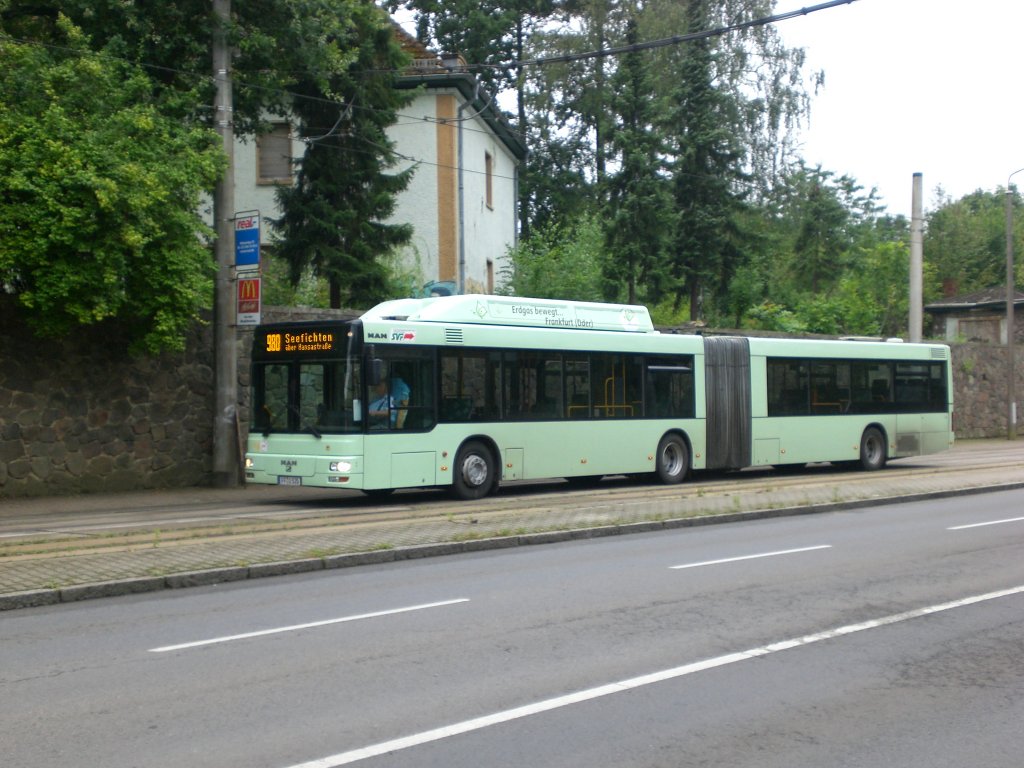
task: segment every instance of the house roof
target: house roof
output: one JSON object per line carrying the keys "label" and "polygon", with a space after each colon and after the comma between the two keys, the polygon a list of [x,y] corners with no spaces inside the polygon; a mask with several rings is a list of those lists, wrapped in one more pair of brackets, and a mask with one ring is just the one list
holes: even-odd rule
{"label": "house roof", "polygon": [[435,61],[439,67],[440,63],[439,57],[416,38],[405,31],[398,22],[393,19],[391,20],[395,36],[402,50],[412,57],[414,67],[419,66],[416,62],[423,61]]}
{"label": "house roof", "polygon": [[[1006,307],[1006,287],[994,287],[966,294],[952,297],[947,297],[931,303],[924,307],[925,311],[937,314],[946,314],[954,312],[961,312],[976,309],[994,309]],[[1024,293],[1015,290],[1014,307],[1024,304]]]}
{"label": "house roof", "polygon": [[[465,70],[466,64],[462,56],[435,53],[393,21],[396,37],[403,50],[412,57],[412,65],[396,80],[396,87],[403,89],[413,89],[421,86],[430,89],[453,89],[458,91],[466,101],[473,115],[478,115],[491,129],[517,160],[523,160],[528,152],[522,138],[513,128],[504,114],[497,105],[495,96],[484,89],[477,78]],[[454,67],[450,61],[456,62]]]}

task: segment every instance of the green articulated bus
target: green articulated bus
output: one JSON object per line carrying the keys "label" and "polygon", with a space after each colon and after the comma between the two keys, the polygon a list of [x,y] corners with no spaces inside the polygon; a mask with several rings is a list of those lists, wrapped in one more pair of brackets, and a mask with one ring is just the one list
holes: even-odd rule
{"label": "green articulated bus", "polygon": [[681,483],[692,470],[834,462],[876,471],[889,459],[943,451],[954,442],[950,352],[948,346],[877,341],[801,340],[672,334],[656,332],[645,307],[481,295],[386,301],[353,321],[267,324],[256,328],[252,358],[252,418],[245,462],[247,482],[360,489],[373,496],[408,487],[449,487],[458,499],[476,499],[489,494],[501,480],[560,478],[582,483],[606,475],[647,475],[666,483]]}

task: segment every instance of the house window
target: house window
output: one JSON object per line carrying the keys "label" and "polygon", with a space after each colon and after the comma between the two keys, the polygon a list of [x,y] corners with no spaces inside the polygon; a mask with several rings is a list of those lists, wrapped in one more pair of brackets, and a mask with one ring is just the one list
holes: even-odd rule
{"label": "house window", "polygon": [[292,165],[290,126],[286,123],[275,123],[272,127],[271,131],[258,137],[257,142],[258,184],[292,184]]}
{"label": "house window", "polygon": [[494,159],[491,153],[485,151],[486,198],[486,204],[488,208],[493,210],[493,173]]}
{"label": "house window", "polygon": [[492,259],[487,259],[486,263],[487,277],[486,275],[487,285],[487,294],[494,294],[494,263]]}

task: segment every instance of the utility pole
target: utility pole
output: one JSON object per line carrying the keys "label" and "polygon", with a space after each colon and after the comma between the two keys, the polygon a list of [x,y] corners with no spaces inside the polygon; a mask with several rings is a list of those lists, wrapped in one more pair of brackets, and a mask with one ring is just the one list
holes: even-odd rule
{"label": "utility pole", "polygon": [[1023,168],[1009,174],[1005,192],[1006,238],[1006,328],[1007,350],[1007,438],[1014,441],[1017,437],[1016,422],[1016,399],[1015,376],[1016,372],[1015,353],[1015,325],[1014,304],[1016,296],[1013,245],[1013,194],[1011,188],[1012,177],[1024,170]]}
{"label": "utility pole", "polygon": [[215,286],[214,321],[215,393],[213,435],[213,482],[216,487],[236,487],[240,481],[237,411],[237,350],[236,346],[233,277],[233,213],[234,209],[233,98],[231,75],[231,58],[227,37],[231,6],[230,0],[212,0],[215,24],[213,42],[213,70],[216,86],[214,113],[215,128],[221,137],[223,150],[228,159],[226,172],[215,187],[214,200],[215,251],[217,270]]}
{"label": "utility pole", "polygon": [[910,257],[909,293],[909,340],[916,343],[922,341],[923,309],[923,236],[922,194],[923,178],[921,173],[913,173]]}

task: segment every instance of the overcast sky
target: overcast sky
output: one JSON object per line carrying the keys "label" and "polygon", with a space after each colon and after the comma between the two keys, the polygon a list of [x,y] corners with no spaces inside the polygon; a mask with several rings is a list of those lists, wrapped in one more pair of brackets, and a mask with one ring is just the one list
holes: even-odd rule
{"label": "overcast sky", "polygon": [[[910,216],[913,172],[923,173],[925,211],[936,207],[935,187],[941,186],[954,200],[979,188],[989,191],[1005,186],[1010,173],[1024,167],[1024,72],[1021,67],[1024,47],[1024,0],[858,0],[775,25],[787,46],[807,49],[807,71],[825,70],[825,86],[812,101],[810,124],[803,133],[803,156],[809,164],[854,177],[865,189],[876,187],[889,213]],[[777,14],[815,5],[819,0],[778,0]],[[1012,179],[1024,191],[1024,173]]]}
{"label": "overcast sky", "polygon": [[[825,70],[825,85],[812,99],[810,119],[802,134],[803,156],[809,165],[854,177],[866,190],[875,187],[889,213],[910,216],[913,173],[922,172],[925,211],[937,207],[936,186],[955,200],[979,188],[990,192],[1006,185],[1009,174],[1024,165],[1024,0],[857,0],[775,24],[787,47],[803,47],[807,52],[806,72]],[[775,14],[813,6],[826,0],[777,0]],[[409,13],[395,15],[413,32]],[[1024,191],[1023,172],[1012,181]]]}

